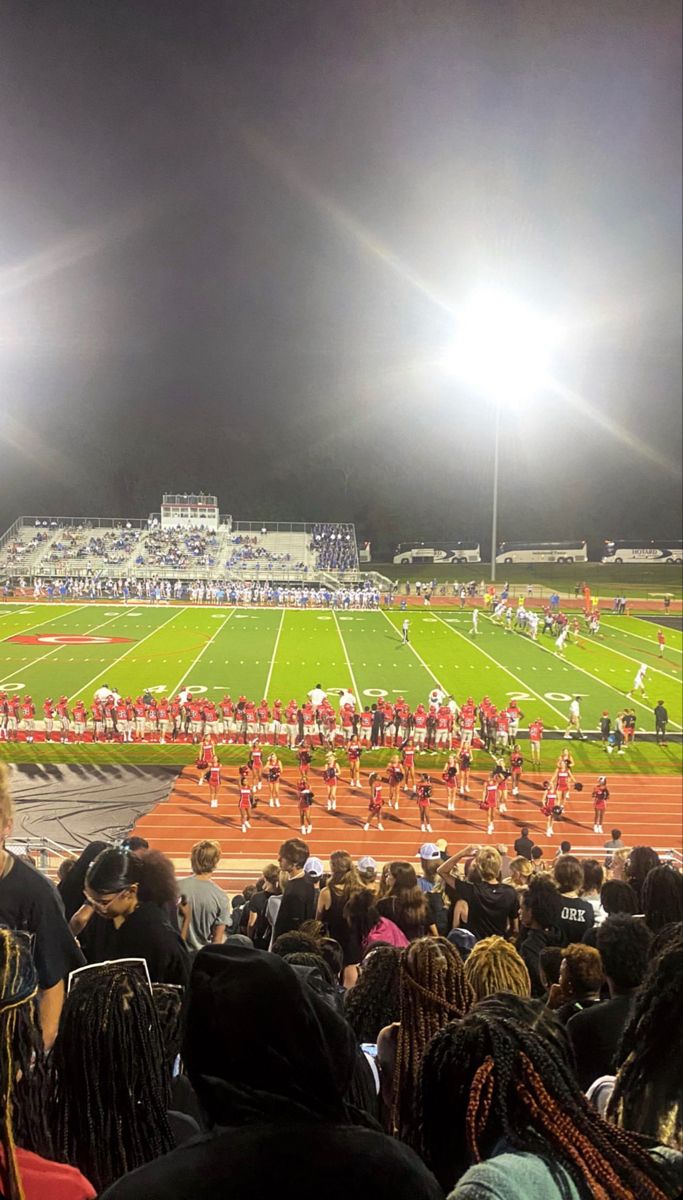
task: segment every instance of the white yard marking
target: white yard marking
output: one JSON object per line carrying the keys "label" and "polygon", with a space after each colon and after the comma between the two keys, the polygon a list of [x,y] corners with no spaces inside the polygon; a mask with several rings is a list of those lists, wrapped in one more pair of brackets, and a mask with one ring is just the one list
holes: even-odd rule
{"label": "white yard marking", "polygon": [[[61,645],[58,645],[51,650],[35,659],[31,660],[28,669],[30,670],[34,665],[48,657],[55,654],[60,650],[68,649],[69,643]],[[87,630],[85,634],[73,635],[71,636],[89,636],[97,630],[102,628],[110,624],[115,620],[120,619],[120,613],[117,616],[109,620],[103,622]],[[23,667],[17,671],[5,676],[2,681],[3,683],[24,671]],[[12,636],[21,636],[18,634]],[[66,637],[71,635],[62,635]]]}
{"label": "white yard marking", "polygon": [[[179,609],[171,615],[168,619],[152,630],[142,639],[138,642],[134,642],[130,647],[107,667],[107,674],[115,669],[119,663],[161,629],[183,613],[186,609]],[[83,693],[102,677],[105,672],[97,672],[99,673],[81,687],[77,692],[71,695],[68,699],[71,701],[77,696]]]}
{"label": "white yard marking", "polygon": [[346,645],[343,638],[336,613],[333,610],[333,617],[341,644],[344,652],[345,662],[351,680],[355,698],[360,708],[364,707],[363,706],[360,698],[360,694],[351,664]]}
{"label": "white yard marking", "polygon": [[278,628],[271,659],[265,686],[263,695],[267,700],[269,693],[270,685],[275,663],[278,648],[284,621],[285,612],[283,610]]}

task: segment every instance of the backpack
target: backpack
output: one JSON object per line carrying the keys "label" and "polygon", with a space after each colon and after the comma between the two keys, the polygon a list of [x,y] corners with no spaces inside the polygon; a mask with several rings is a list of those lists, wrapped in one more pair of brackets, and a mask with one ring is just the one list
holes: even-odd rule
{"label": "backpack", "polygon": [[364,952],[376,943],[388,944],[399,948],[403,948],[409,945],[409,940],[400,928],[388,918],[380,917],[379,921],[369,932],[363,941],[362,947]]}

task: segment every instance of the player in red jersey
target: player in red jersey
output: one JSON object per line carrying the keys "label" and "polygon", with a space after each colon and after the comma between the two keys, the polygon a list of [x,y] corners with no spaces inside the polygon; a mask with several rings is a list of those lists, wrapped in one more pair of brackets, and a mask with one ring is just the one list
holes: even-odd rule
{"label": "player in red jersey", "polygon": [[71,723],[70,714],[68,706],[68,701],[66,696],[61,696],[57,704],[57,712],[61,728],[61,732],[60,741],[65,744],[69,742],[69,738]]}
{"label": "player in red jersey", "polygon": [[540,766],[541,749],[541,745],[544,729],[543,723],[539,718],[530,723],[528,731],[532,765],[536,767]]}
{"label": "player in red jersey", "polygon": [[260,741],[257,737],[251,744],[251,750],[249,760],[249,764],[252,774],[252,785],[257,790],[262,790],[262,776],[263,766],[262,749]]}
{"label": "player in red jersey", "polygon": [[423,705],[419,704],[416,708],[413,714],[413,736],[415,744],[418,748],[424,746],[427,730],[427,713]]}
{"label": "player in red jersey", "polygon": [[279,792],[280,780],[282,772],[282,765],[276,752],[272,752],[268,757],[265,768],[265,772],[269,790],[269,806],[279,808],[280,806]]}
{"label": "player in red jersey", "polygon": [[456,803],[456,796],[458,773],[458,768],[455,756],[454,754],[450,754],[445,765],[442,778],[446,786],[447,804],[447,811],[451,812],[455,811]]}
{"label": "player in red jersey", "polygon": [[140,694],[133,703],[134,718],[135,726],[135,737],[140,741],[145,741],[146,725],[146,708],[143,698]]}
{"label": "player in red jersey", "polygon": [[[45,741],[51,741],[54,724],[55,709],[51,698],[47,697],[43,704],[43,715],[44,723]],[[0,708],[2,707],[0,697]]]}
{"label": "player in red jersey", "polygon": [[471,747],[474,734],[475,724],[475,711],[473,706],[467,705],[461,708],[459,716],[460,740],[460,748]]}
{"label": "player in red jersey", "polygon": [[499,796],[499,783],[498,776],[492,772],[489,778],[484,785],[480,807],[487,813],[487,834],[491,835],[494,831],[494,818]]}
{"label": "player in red jersey", "polygon": [[5,741],[7,740],[7,696],[5,692],[0,691],[0,740]]}
{"label": "player in red jersey", "polygon": [[512,781],[512,795],[516,797],[519,793],[519,788],[524,760],[519,745],[513,744],[510,756],[510,766]]}
{"label": "player in red jersey", "polygon": [[270,710],[266,699],[263,697],[257,708],[257,720],[258,736],[262,743],[267,739],[269,730],[270,716]]}
{"label": "player in red jersey", "polygon": [[541,811],[547,818],[546,836],[551,837],[553,833],[554,820],[560,818],[563,814],[563,808],[556,790],[552,783],[547,783]]}
{"label": "player in red jersey", "polygon": [[[93,738],[95,742],[100,741],[103,735],[104,727],[104,712],[102,702],[96,698],[92,704]],[[52,720],[50,726],[50,731],[52,728]]]}
{"label": "player in red jersey", "polygon": [[273,703],[271,727],[272,744],[277,748],[280,744],[280,739],[282,731],[283,719],[283,704],[281,699],[277,698]]}
{"label": "player in red jersey", "polygon": [[383,802],[382,789],[382,784],[377,772],[372,772],[369,776],[370,796],[367,819],[363,830],[368,831],[372,822],[376,821],[378,830],[383,832],[382,815]]}
{"label": "player in red jersey", "polygon": [[404,791],[415,790],[416,783],[415,778],[415,749],[412,738],[409,738],[407,744],[403,746],[402,755],[402,760],[404,769],[405,777]]}
{"label": "player in red jersey", "polygon": [[257,735],[258,723],[256,707],[255,703],[251,700],[247,700],[244,706],[244,717],[246,722],[245,743],[246,744],[247,739],[251,740]]}
{"label": "player in red jersey", "polygon": [[309,835],[314,831],[311,822],[311,811],[314,795],[310,787],[307,779],[302,776],[299,782],[298,789],[298,800],[299,806],[300,826],[302,835]]}
{"label": "player in red jersey", "polygon": [[394,754],[389,762],[387,770],[387,775],[389,787],[388,802],[388,807],[397,811],[399,810],[399,797],[400,785],[404,778],[404,772],[398,754]]}
{"label": "player in red jersey", "polygon": [[348,703],[342,706],[340,715],[342,731],[342,735],[345,743],[349,743],[353,736],[355,710],[352,704]]}
{"label": "player in red jersey", "polygon": [[445,746],[450,750],[452,742],[452,735],[453,719],[449,708],[445,705],[441,705],[437,712],[436,745],[438,747]]}
{"label": "player in red jersey", "polygon": [[369,746],[371,741],[371,733],[373,721],[373,715],[368,705],[364,709],[361,713],[359,719],[361,744],[365,747]]}
{"label": "player in red jersey", "polygon": [[170,705],[166,696],[160,696],[157,706],[157,713],[159,736],[160,744],[166,744],[168,730],[170,723]]}
{"label": "player in red jersey", "polygon": [[79,743],[83,742],[87,724],[87,711],[82,700],[78,700],[74,706],[73,713],[75,740]]}
{"label": "player in red jersey", "polygon": [[333,752],[329,751],[326,755],[325,765],[323,771],[323,775],[327,788],[327,811],[336,811],[336,794],[337,784],[340,774],[340,768]]}
{"label": "player in red jersey", "polygon": [[211,758],[209,762],[208,773],[208,777],[210,800],[210,807],[214,808],[218,807],[218,793],[221,781],[221,773],[219,760],[214,750]]}
{"label": "player in red jersey", "polygon": [[657,634],[658,650],[658,654],[660,658],[664,658],[665,643],[666,645],[665,636],[663,630],[659,629]]}
{"label": "player in red jersey", "polygon": [[308,700],[301,706],[301,712],[303,717],[304,731],[304,737],[313,738],[316,732],[315,721],[315,712],[312,704]]}
{"label": "player in red jersey", "polygon": [[458,757],[458,788],[460,795],[470,794],[469,780],[472,761],[472,753],[470,745],[466,745],[461,748]]}
{"label": "player in red jersey", "polygon": [[432,832],[432,828],[430,822],[430,812],[432,792],[432,785],[430,776],[426,774],[421,774],[415,794],[417,802],[420,821],[420,827],[422,832]]}
{"label": "player in red jersey", "polygon": [[26,742],[34,742],[35,718],[35,706],[30,695],[26,695],[21,705],[20,714],[21,712],[21,722]]}
{"label": "player in red jersey", "polygon": [[296,700],[290,700],[285,711],[285,718],[287,727],[288,743],[290,749],[294,749],[299,736],[298,713],[298,706]]}
{"label": "player in red jersey", "polygon": [[253,797],[252,790],[248,781],[248,767],[243,765],[240,769],[239,779],[238,812],[241,826],[241,830],[244,834],[251,826],[252,801]]}
{"label": "player in red jersey", "polygon": [[360,777],[360,771],[361,747],[355,735],[351,740],[347,747],[347,753],[349,765],[350,777],[350,788],[357,788],[361,786]]}
{"label": "player in red jersey", "polygon": [[597,781],[596,787],[593,789],[592,796],[594,807],[594,824],[593,831],[599,834],[603,834],[603,821],[606,808],[606,804],[609,797],[609,791],[607,787],[607,778],[604,776],[600,776]]}
{"label": "player in red jersey", "polygon": [[116,731],[121,737],[124,742],[132,741],[132,724],[129,718],[129,705],[125,699],[119,697],[119,700],[113,702],[113,710],[116,726]]}

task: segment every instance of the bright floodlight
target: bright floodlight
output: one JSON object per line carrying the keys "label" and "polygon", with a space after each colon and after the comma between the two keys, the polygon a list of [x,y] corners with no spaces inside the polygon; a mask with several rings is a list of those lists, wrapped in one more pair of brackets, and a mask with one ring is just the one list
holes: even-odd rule
{"label": "bright floodlight", "polygon": [[457,324],[455,344],[450,358],[453,369],[468,385],[497,399],[519,401],[529,397],[547,382],[553,354],[558,338],[558,331],[551,321],[535,313],[516,298],[494,290],[483,290],[476,293],[460,312]]}

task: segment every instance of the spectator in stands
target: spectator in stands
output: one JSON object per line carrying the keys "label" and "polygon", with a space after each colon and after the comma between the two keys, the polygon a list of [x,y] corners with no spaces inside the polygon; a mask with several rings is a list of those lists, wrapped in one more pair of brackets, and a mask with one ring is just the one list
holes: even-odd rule
{"label": "spectator in stands", "polygon": [[555,860],[553,868],[553,876],[561,898],[559,925],[562,935],[562,944],[582,941],[584,934],[594,925],[595,915],[592,903],[579,897],[579,890],[583,884],[583,869],[579,859],[567,854]]}
{"label": "spectator in stands", "polygon": [[582,862],[583,878],[580,895],[583,900],[587,901],[592,905],[594,913],[594,924],[599,926],[605,918],[606,914],[601,901],[601,890],[604,878],[604,869],[596,859],[587,859]]}
{"label": "spectator in stands", "polygon": [[669,866],[658,866],[649,871],[643,883],[641,893],[642,910],[647,926],[654,935],[668,924],[681,922],[683,918],[683,875]]}
{"label": "spectator in stands", "polygon": [[[61,1157],[79,1166],[102,1190],[122,1175],[174,1148],[175,1142],[169,1118],[171,1076],[154,997],[143,974],[126,963],[111,963],[92,967],[78,977],[64,1004],[59,1034],[52,1054],[52,1072],[55,1101],[55,1145]],[[192,1121],[185,1130],[185,1138],[199,1131]]]}
{"label": "spectator in stands", "polygon": [[624,849],[624,843],[622,839],[622,831],[618,829],[613,829],[611,832],[610,838],[604,845],[605,849],[609,850]]}
{"label": "spectator in stands", "polygon": [[546,999],[552,986],[559,983],[559,978],[563,949],[558,946],[546,946],[540,952],[538,959],[538,969],[541,983]]}
{"label": "spectator in stands", "polygon": [[520,856],[511,860],[510,865],[510,874],[508,878],[504,878],[503,882],[513,887],[517,893],[518,897],[525,891],[533,874],[533,866],[530,860],[524,856]]}
{"label": "spectator in stands", "polygon": [[676,1150],[683,1150],[683,1094],[680,1089],[683,1076],[683,1042],[677,1030],[672,1037],[671,1015],[680,1011],[680,993],[683,976],[683,926],[679,923],[672,931],[667,946],[652,962],[634,1001],[633,1009],[619,1046],[616,1060],[619,1066],[614,1089],[607,1111],[608,1117],[623,1128],[636,1131]]}
{"label": "spectator in stands", "polygon": [[305,873],[304,866],[310,854],[308,845],[299,838],[290,838],[280,846],[279,857],[280,870],[288,872],[289,878],[283,889],[282,899],[277,916],[274,932],[275,938],[288,931],[297,929],[308,920],[314,919],[316,910],[317,896],[315,887],[309,875]]}
{"label": "spectator in stands", "polygon": [[402,932],[409,941],[423,937],[426,933],[437,934],[436,926],[431,925],[430,912],[425,894],[419,888],[416,874],[412,864],[404,862],[393,862],[388,865],[387,882],[388,888],[385,894],[375,903],[379,915],[393,922]]}
{"label": "spectator in stands", "polygon": [[38,978],[40,1020],[46,1048],[50,1048],[55,1038],[64,997],[65,979],[71,971],[84,964],[84,958],[67,925],[56,889],[44,876],[6,850],[4,843],[12,829],[13,811],[9,785],[9,772],[5,764],[0,762],[0,924],[10,929],[23,931],[33,937],[33,954]]}
{"label": "spectator in stands", "polygon": [[646,877],[650,870],[660,865],[659,857],[651,847],[645,846],[636,846],[631,851],[625,862],[624,877],[636,893],[639,906],[638,911],[642,913],[642,903],[641,892]]}
{"label": "spectator in stands", "polygon": [[636,990],[643,980],[647,967],[651,935],[643,921],[626,915],[615,915],[607,918],[597,933],[597,948],[600,953],[604,974],[609,988],[610,998],[571,1017],[567,1025],[576,1060],[577,1076],[584,1091],[601,1075],[609,1074],[613,1070],[616,1051],[624,1028],[631,1015]]}
{"label": "spectator in stands", "polygon": [[65,918],[69,922],[76,912],[84,905],[85,899],[83,889],[88,868],[90,864],[103,850],[108,848],[108,843],[101,841],[94,841],[87,845],[76,860],[66,879],[60,882],[57,889],[60,895],[64,909]]}
{"label": "spectator in stands", "polygon": [[[457,898],[454,909],[453,922],[454,927],[463,925],[473,933],[476,939],[480,939],[495,935],[510,936],[517,931],[519,912],[519,901],[515,890],[511,885],[500,883],[501,867],[501,856],[494,847],[483,847],[476,851],[473,864],[477,878],[464,881],[454,880]],[[447,862],[439,871],[445,876],[448,866]]]}
{"label": "spectator in stands", "polygon": [[357,985],[345,993],[344,1001],[346,1016],[360,1043],[376,1043],[381,1029],[399,1020],[400,1008],[399,978],[400,974],[400,957],[398,949],[392,946],[378,945],[370,950],[363,960]]}
{"label": "spectator in stands", "polygon": [[190,950],[197,951],[210,942],[219,943],[224,942],[226,925],[228,920],[228,899],[224,891],[214,883],[211,877],[221,859],[221,846],[217,841],[204,839],[193,845],[190,858],[193,875],[180,880],[178,884],[180,890],[182,909],[190,912],[183,912],[184,920],[188,918],[184,936]]}
{"label": "spectator in stands", "polygon": [[516,855],[531,860],[533,848],[535,844],[529,836],[529,827],[525,825],[522,827],[520,836],[514,841],[514,851]]}
{"label": "spectator in stands", "polygon": [[425,1052],[417,1096],[417,1118],[422,1156],[452,1200],[583,1200],[593,1196],[619,1200],[666,1200],[679,1194],[681,1156],[663,1149],[651,1150],[635,1135],[617,1131],[591,1110],[576,1083],[564,1029],[549,1012],[520,997],[502,995],[486,998],[461,1020],[453,1022],[436,1035]]}
{"label": "spectator in stands", "polygon": [[280,896],[280,869],[277,864],[272,863],[264,867],[261,880],[249,903],[249,913],[247,923],[247,934],[252,940],[256,948],[266,950],[270,948],[273,929],[268,917],[267,909],[270,896]]}
{"label": "spectator in stands", "polygon": [[552,1009],[560,1021],[564,1024],[577,1013],[585,1010],[600,1002],[600,991],[603,980],[602,964],[599,952],[595,948],[585,945],[571,944],[562,951],[558,982],[550,988],[548,998],[548,1007]]}
{"label": "spectator in stands", "polygon": [[412,1123],[413,1111],[412,1106],[422,1057],[429,1042],[436,1032],[449,1022],[464,1015],[469,1010],[474,998],[472,990],[465,977],[463,963],[456,949],[447,939],[426,937],[416,940],[400,954],[400,1021],[382,1030],[378,1036],[377,1056],[381,1071],[383,1097],[386,1105],[388,1130],[411,1142],[417,1140]]}
{"label": "spectator in stands", "polygon": [[347,1023],[297,975],[296,970],[277,956],[227,943],[202,949],[194,962],[188,997],[183,1059],[214,1133],[197,1139],[126,1177],[109,1189],[101,1200],[133,1200],[146,1195],[159,1200],[214,1200],[227,1195],[233,1200],[288,1194],[300,1200],[335,1200],[372,1195],[374,1200],[438,1200],[442,1193],[424,1166],[408,1148],[370,1128],[358,1127],[368,1120],[346,1101],[358,1057],[356,1038]]}
{"label": "spectator in stands", "polygon": [[150,900],[141,900],[139,892],[144,892],[146,865],[144,860],[123,849],[111,848],[102,852],[91,864],[86,875],[85,894],[96,915],[110,923],[106,945],[106,954],[89,943],[86,951],[90,962],[97,962],[107,958],[141,957],[146,959],[152,982],[186,984],[189,974],[190,961],[186,945],[161,908]]}
{"label": "spectator in stands", "polygon": [[477,1001],[497,992],[504,991],[527,997],[531,996],[531,984],[528,970],[523,960],[511,942],[500,936],[493,936],[481,940],[474,946],[465,963],[465,976],[471,987]]}
{"label": "spectator in stands", "polygon": [[564,945],[560,924],[560,913],[561,903],[558,891],[551,879],[545,875],[531,879],[528,887],[521,899],[521,926],[518,949],[528,969],[531,981],[532,996],[541,997],[544,993],[544,985],[540,975],[539,960],[541,952],[547,947],[555,947]]}
{"label": "spectator in stands", "polygon": [[346,851],[333,851],[330,857],[330,875],[327,885],[321,889],[318,897],[316,918],[323,924],[329,936],[338,941],[343,950],[343,982],[345,987],[350,988],[356,983],[358,976],[358,965],[361,959],[361,942],[354,928],[345,917],[346,906],[352,895],[363,888],[358,871],[350,855]]}

